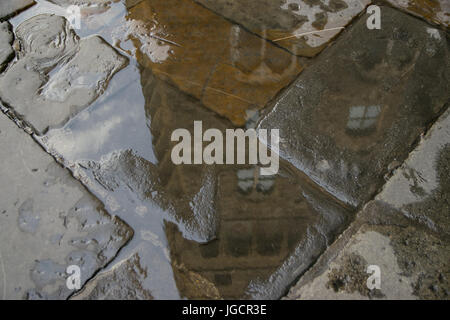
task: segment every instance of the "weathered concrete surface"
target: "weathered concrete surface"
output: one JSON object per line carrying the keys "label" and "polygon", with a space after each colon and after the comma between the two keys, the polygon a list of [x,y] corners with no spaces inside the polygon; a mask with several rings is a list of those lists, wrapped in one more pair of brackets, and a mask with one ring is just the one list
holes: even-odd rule
{"label": "weathered concrete surface", "polygon": [[68,171],[62,168],[25,133],[3,114],[0,114],[0,141],[3,165],[0,169],[1,184],[0,189],[0,298],[5,299],[65,299],[73,292],[66,287],[66,268],[70,265],[78,265],[81,269],[81,279],[83,283],[113,259],[120,248],[132,237],[133,231],[118,218],[113,218],[105,212],[100,202],[84,189],[81,184],[71,177]]}
{"label": "weathered concrete surface", "polygon": [[0,3],[0,21],[2,21],[9,18],[22,11],[30,7],[35,4],[35,0],[2,0]]}
{"label": "weathered concrete surface", "polygon": [[0,22],[0,74],[6,68],[7,64],[14,56],[14,51],[12,45],[14,38],[12,31],[11,25],[7,22]]}
{"label": "weathered concrete surface", "polygon": [[450,110],[447,110],[430,130],[430,131],[421,141],[419,145],[409,156],[403,165],[395,171],[395,175],[387,182],[383,188],[383,192],[376,197],[377,200],[383,201],[388,203],[408,217],[426,225],[431,229],[443,235],[450,236],[450,158]]}
{"label": "weathered concrete surface", "polygon": [[259,128],[279,128],[281,137],[280,155],[304,172],[316,182],[338,198],[353,205],[361,204],[371,198],[384,181],[383,176],[406,158],[416,139],[439,113],[449,98],[450,60],[448,50],[448,39],[442,31],[432,28],[420,20],[388,7],[382,7],[383,26],[381,30],[367,30],[366,20],[362,19],[330,49],[318,58],[315,64],[303,72],[299,78],[285,93],[261,122]]}
{"label": "weathered concrete surface", "polygon": [[147,276],[147,271],[141,267],[138,254],[115,265],[111,270],[100,273],[93,279],[87,283],[81,291],[71,298],[74,300],[148,300],[153,299],[150,292],[144,289],[141,284]]}
{"label": "weathered concrete surface", "polygon": [[[320,299],[327,298],[346,299],[350,298],[425,299],[450,299],[450,251],[449,236],[450,214],[448,197],[450,193],[449,183],[450,129],[450,110],[448,110],[435,124],[402,166],[397,170],[374,201],[367,204],[351,227],[331,246],[314,267],[303,276],[297,285],[293,287],[287,297],[293,299]],[[369,276],[366,272],[367,265],[378,265],[381,270],[381,290],[369,290],[366,285],[366,281]]]}
{"label": "weathered concrete surface", "polygon": [[333,0],[329,1],[323,0],[254,0],[240,1],[218,0],[194,0],[215,12],[241,25],[264,38],[271,40],[295,54],[306,56],[314,56],[324,48],[330,40],[340,33],[347,24],[356,16],[372,1],[368,0]]}
{"label": "weathered concrete surface", "polygon": [[17,54],[19,58],[0,79],[0,99],[6,104],[13,109],[16,114],[27,122],[39,133],[43,133],[50,127],[62,125],[72,116],[93,102],[103,93],[112,77],[127,64],[127,59],[118,53],[101,38],[96,36],[86,38],[80,40],[63,17],[45,14],[34,17],[21,24],[15,32],[22,48]]}
{"label": "weathered concrete surface", "polygon": [[450,25],[450,2],[447,0],[386,0],[392,5],[405,10],[408,12],[424,18],[432,22],[448,26]]}
{"label": "weathered concrete surface", "polygon": [[146,0],[130,8],[129,20],[122,33],[131,35],[137,49],[136,58],[142,66],[150,69],[159,77],[169,81],[185,92],[197,98],[208,108],[229,119],[237,126],[243,126],[248,118],[247,111],[261,109],[283,88],[293,81],[301,70],[297,57],[246,31],[190,0],[166,0],[150,1]]}

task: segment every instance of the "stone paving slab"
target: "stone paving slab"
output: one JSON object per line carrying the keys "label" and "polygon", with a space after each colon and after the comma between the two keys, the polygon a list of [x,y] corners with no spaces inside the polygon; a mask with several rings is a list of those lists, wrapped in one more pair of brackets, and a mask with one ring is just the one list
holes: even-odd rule
{"label": "stone paving slab", "polygon": [[447,0],[386,0],[391,4],[396,7],[403,9],[410,13],[426,19],[431,22],[444,25],[448,27],[450,24],[450,2]]}
{"label": "stone paving slab", "polygon": [[272,41],[294,54],[311,57],[320,52],[335,36],[339,34],[352,19],[364,10],[371,1],[366,0],[265,0],[231,1],[227,0],[194,0],[215,12],[241,25],[264,38]]}
{"label": "stone paving slab", "polygon": [[124,28],[124,33],[129,33],[138,49],[137,58],[142,66],[150,69],[158,76],[169,81],[185,92],[197,98],[208,108],[229,119],[237,126],[243,126],[248,118],[248,111],[261,109],[283,88],[293,81],[302,69],[296,57],[235,25],[190,0],[159,0],[157,1],[142,1],[131,8],[128,16],[129,22]]}
{"label": "stone paving slab", "polygon": [[0,114],[0,141],[3,165],[0,169],[1,184],[0,189],[0,299],[64,299],[74,292],[66,287],[66,268],[70,265],[78,265],[81,269],[81,280],[83,285],[96,272],[110,262],[133,235],[133,231],[122,221],[107,214],[100,202],[95,198],[77,181],[66,170],[62,168],[25,133],[3,114]]}
{"label": "stone paving slab", "polygon": [[421,141],[417,148],[412,152],[402,166],[395,171],[395,175],[383,186],[383,192],[377,196],[376,200],[387,202],[406,216],[412,219],[424,224],[434,231],[450,237],[450,182],[449,177],[450,167],[450,110],[447,110],[440,118]]}
{"label": "stone paving slab", "polygon": [[34,0],[2,0],[0,3],[0,21],[2,21],[9,18],[26,9],[32,6],[36,3]]}
{"label": "stone paving slab", "polygon": [[315,64],[303,72],[297,81],[291,85],[259,124],[259,128],[279,128],[281,137],[280,155],[303,171],[317,183],[338,198],[353,205],[364,204],[384,183],[384,175],[394,168],[406,158],[415,141],[439,113],[449,98],[449,85],[450,69],[448,47],[449,43],[445,33],[409,15],[388,7],[382,7],[381,13],[383,20],[381,30],[367,30],[364,17],[343,35],[335,45],[317,59]]}
{"label": "stone paving slab", "polygon": [[[449,299],[450,291],[450,251],[448,227],[450,222],[449,197],[449,188],[450,108],[435,124],[402,166],[397,170],[374,201],[369,202],[349,229],[331,246],[314,267],[303,276],[297,285],[293,287],[287,297],[289,299],[364,299],[370,298],[397,299]],[[379,265],[381,272],[381,289],[368,290],[365,282],[369,276],[366,271],[368,265]]]}
{"label": "stone paving slab", "polygon": [[[44,14],[32,18],[22,23],[16,30],[16,35],[21,44],[21,50],[17,53],[19,58],[0,79],[0,99],[40,134],[44,133],[49,127],[59,126],[63,124],[71,117],[92,103],[103,93],[113,75],[127,65],[127,59],[121,55],[101,38],[96,36],[80,39],[70,27],[66,19],[60,16]],[[58,44],[49,46],[52,42]]]}
{"label": "stone paving slab", "polygon": [[0,74],[5,69],[7,65],[14,56],[14,51],[12,45],[14,38],[11,25],[7,22],[0,22]]}
{"label": "stone paving slab", "polygon": [[85,285],[82,291],[70,298],[73,300],[149,300],[153,299],[150,292],[142,288],[142,283],[147,275],[147,271],[140,266],[139,255],[134,255],[128,259],[118,263],[110,270],[99,274]]}

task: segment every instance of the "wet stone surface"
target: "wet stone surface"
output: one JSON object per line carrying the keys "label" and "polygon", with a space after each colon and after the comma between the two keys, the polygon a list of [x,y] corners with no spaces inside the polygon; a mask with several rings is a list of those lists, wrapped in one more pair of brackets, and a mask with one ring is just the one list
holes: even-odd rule
{"label": "wet stone surface", "polygon": [[393,163],[402,162],[412,148],[414,142],[439,113],[449,98],[449,82],[450,70],[448,48],[448,39],[443,32],[399,11],[382,6],[383,26],[382,30],[367,30],[365,19],[361,20],[331,48],[317,59],[315,64],[303,72],[260,123],[259,128],[280,128],[280,135],[285,138],[280,147],[280,155],[304,172],[316,182],[338,198],[353,205],[361,204],[371,198],[384,182],[383,178]]}
{"label": "wet stone surface", "polygon": [[435,23],[441,24],[445,26],[450,26],[450,3],[446,0],[388,0],[389,3],[408,12],[418,16],[423,17],[429,21]]}
{"label": "wet stone surface", "polygon": [[35,0],[2,0],[0,3],[0,21],[7,19],[23,10],[24,10],[35,4]]}
{"label": "wet stone surface", "polygon": [[[290,291],[286,298],[291,299],[400,299],[404,300],[415,299],[449,299],[449,253],[448,236],[443,236],[404,217],[401,213],[385,203],[380,201],[372,201],[367,205],[357,221],[338,241],[329,248],[314,267],[303,276],[299,282]],[[370,274],[366,272],[369,265],[375,265],[381,268],[381,288],[369,290],[366,284]]]}
{"label": "wet stone surface", "polygon": [[[365,299],[369,298],[406,299],[449,299],[450,278],[449,233],[448,226],[450,221],[448,172],[450,139],[450,110],[446,110],[401,167],[397,170],[374,201],[369,202],[358,215],[356,220],[351,226],[327,251],[315,266],[303,276],[298,284],[291,289],[288,298],[295,299]],[[368,278],[366,271],[368,265],[379,265],[381,272],[381,290],[368,290],[363,280]]]}
{"label": "wet stone surface", "polygon": [[[5,202],[9,207],[0,210],[0,228],[7,226],[7,232],[0,232],[0,264],[6,262],[6,276],[0,273],[0,295],[6,287],[7,296],[30,298],[67,298],[71,293],[63,286],[67,264],[82,264],[83,284],[90,279],[73,299],[164,299],[279,298],[310,267],[288,297],[387,298],[444,297],[448,292],[448,167],[448,120],[440,120],[402,166],[420,136],[445,108],[448,97],[448,39],[443,32],[397,9],[382,8],[382,30],[367,30],[365,15],[343,33],[330,48],[314,59],[300,58],[293,54],[312,56],[320,52],[343,27],[364,10],[369,1],[233,1],[155,0],[99,1],[74,0],[37,1],[37,6],[11,19],[17,41],[14,46],[18,57],[0,77],[0,98],[14,111],[7,114],[25,119],[40,135],[33,137],[103,203],[104,207],[49,157],[40,166],[39,156],[30,160],[12,135],[5,135],[10,147],[21,152],[8,152],[16,169],[6,166]],[[185,127],[194,136],[194,121],[202,121],[202,131],[212,127],[222,132],[236,126],[255,127],[262,115],[261,128],[281,129],[282,157],[278,174],[264,177],[256,165],[175,165],[171,159],[173,130]],[[367,264],[379,264],[388,284],[380,291],[369,291],[365,285]],[[81,28],[74,31],[63,17],[67,6],[80,4]],[[370,199],[399,166],[381,194],[355,217],[355,206]],[[17,201],[9,192],[14,183],[26,186]],[[15,270],[17,248],[26,248]],[[299,60],[311,65],[302,74]],[[17,287],[3,279],[22,279]],[[9,127],[0,122],[0,137]],[[314,32],[297,38],[293,32]],[[403,193],[392,192],[401,185]],[[263,115],[260,109],[270,106]]]}
{"label": "wet stone surface", "polygon": [[264,38],[272,41],[295,54],[309,57],[317,54],[325,47],[328,42],[341,32],[344,27],[371,2],[367,0],[260,0],[239,1],[219,0],[195,0],[215,12],[241,25]]}
{"label": "wet stone surface", "polygon": [[142,288],[141,284],[147,275],[146,270],[144,270],[140,264],[139,257],[135,255],[128,259],[116,264],[111,270],[99,274],[92,280],[86,284],[82,291],[71,298],[74,300],[148,300],[153,299],[151,293]]}
{"label": "wet stone surface", "polygon": [[106,88],[111,77],[127,64],[127,59],[121,55],[101,38],[97,36],[79,39],[64,17],[46,14],[34,17],[22,23],[16,30],[16,35],[20,43],[20,50],[17,54],[19,59],[9,68],[4,76],[0,78],[0,99],[7,105],[11,107],[18,116],[22,118],[39,133],[44,133],[48,128],[64,124],[70,117],[74,115],[97,99]]}
{"label": "wet stone surface", "polygon": [[4,115],[0,114],[0,141],[4,163],[0,170],[2,181],[0,189],[0,262],[2,273],[0,273],[0,299],[65,299],[74,292],[66,287],[66,268],[70,265],[80,266],[82,284],[92,277],[95,272],[104,267],[115,257],[118,251],[132,237],[133,232],[124,222],[107,214],[100,202],[95,198],[78,182],[72,178],[67,170],[63,169],[28,136]]}
{"label": "wet stone surface", "polygon": [[138,51],[136,55],[139,62],[143,67],[148,68],[159,77],[169,81],[185,92],[200,100],[203,105],[232,121],[234,125],[243,126],[248,118],[248,111],[262,109],[279,91],[290,83],[302,70],[296,57],[235,25],[190,0],[172,0],[150,1],[146,0],[132,6],[122,33],[128,33]]}
{"label": "wet stone surface", "polygon": [[[143,69],[141,78],[146,104],[146,115],[151,124],[153,150],[157,161],[151,162],[132,150],[117,152],[103,156],[100,161],[77,161],[81,170],[76,170],[87,184],[98,193],[105,202],[111,204],[111,208],[131,224],[140,238],[130,250],[144,256],[141,261],[151,277],[159,262],[145,256],[142,250],[149,250],[148,240],[161,249],[161,238],[167,239],[167,248],[161,251],[170,262],[180,296],[190,298],[278,298],[299,273],[306,269],[336,236],[352,220],[352,212],[344,208],[309,184],[298,173],[296,169],[284,168],[277,176],[263,177],[258,175],[259,167],[190,165],[178,166],[173,164],[170,155],[174,143],[169,143],[172,131],[177,128],[187,128],[193,135],[193,120],[203,120],[203,128],[226,128],[227,123],[200,105],[193,99],[151,75],[148,69]],[[48,143],[61,136],[55,131],[50,134]],[[159,219],[170,222],[163,228]]]}
{"label": "wet stone surface", "polygon": [[434,231],[446,236],[450,236],[450,182],[449,177],[450,153],[450,110],[447,110],[439,119],[421,141],[417,148],[412,152],[402,166],[398,168],[392,178],[386,183],[381,194],[377,195],[376,199],[388,203],[409,218],[425,225]]}
{"label": "wet stone surface", "polygon": [[12,47],[13,39],[14,41],[14,36],[11,29],[11,25],[7,22],[0,22],[0,73],[6,68],[7,64],[14,56],[14,51]]}

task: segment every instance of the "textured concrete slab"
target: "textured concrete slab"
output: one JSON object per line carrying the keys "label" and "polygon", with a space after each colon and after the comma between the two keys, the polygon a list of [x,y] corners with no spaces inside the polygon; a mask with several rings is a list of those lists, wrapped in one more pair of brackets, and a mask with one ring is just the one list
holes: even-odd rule
{"label": "textured concrete slab", "polygon": [[139,255],[135,255],[126,260],[125,260],[117,264],[110,270],[99,274],[85,285],[82,291],[73,296],[71,299],[76,300],[148,300],[153,299],[150,292],[142,288],[142,283],[147,275],[147,271],[140,266]]}
{"label": "textured concrete slab", "polygon": [[450,2],[446,0],[388,0],[389,3],[408,12],[428,20],[435,23],[441,24],[445,26],[450,26]]}
{"label": "textured concrete slab", "polygon": [[161,78],[169,81],[185,92],[197,98],[208,108],[229,119],[237,126],[243,126],[248,118],[248,111],[262,109],[279,91],[290,83],[300,73],[301,69],[297,58],[285,51],[233,24],[190,0],[166,0],[150,1],[146,0],[131,7],[128,24],[124,26],[123,33],[128,34],[134,39],[135,46],[139,49],[136,54],[139,63],[144,67],[149,68]]}
{"label": "textured concrete slab", "polygon": [[450,60],[448,50],[448,39],[444,33],[411,16],[387,7],[382,7],[383,26],[382,30],[367,30],[365,18],[361,20],[331,48],[317,59],[315,64],[303,72],[299,78],[285,93],[259,124],[260,128],[279,128],[281,137],[280,155],[305,173],[334,196],[353,205],[361,204],[371,198],[384,182],[383,176],[405,159],[416,140],[439,113],[449,98]]}
{"label": "textured concrete slab", "polygon": [[21,44],[21,50],[17,53],[19,58],[0,79],[0,99],[39,133],[43,133],[50,127],[62,125],[71,117],[92,103],[103,93],[112,77],[127,64],[127,59],[121,55],[101,38],[96,36],[80,39],[70,27],[66,19],[59,16],[44,14],[32,18],[22,23],[16,30],[17,37]]}
{"label": "textured concrete slab", "polygon": [[[406,218],[399,212],[383,202],[373,201],[358,215],[358,219],[324,254],[318,261],[300,280],[290,291],[285,299],[442,299],[448,299],[450,286],[449,250],[448,237],[439,234]],[[380,268],[381,284],[379,289],[368,289],[367,281],[371,274],[367,272],[368,265],[375,265]]]}
{"label": "textured concrete slab", "polygon": [[[450,110],[447,110],[434,125],[401,167],[397,170],[374,201],[367,204],[351,227],[331,246],[314,267],[303,276],[297,285],[293,287],[287,297],[291,299],[364,299],[370,298],[401,299],[448,299],[450,294],[450,251],[449,236],[450,212],[448,199],[450,192],[448,181],[449,174],[450,136]],[[381,271],[381,289],[369,290],[366,285],[368,265],[378,265]]]}
{"label": "textured concrete slab", "polygon": [[0,74],[5,69],[7,65],[14,56],[14,51],[12,45],[14,38],[11,25],[7,22],[1,22],[0,25]]}
{"label": "textured concrete slab", "polygon": [[0,193],[0,299],[65,299],[74,292],[66,287],[66,268],[70,265],[80,266],[82,284],[113,259],[121,247],[132,237],[133,231],[118,218],[112,218],[103,208],[102,204],[71,176],[68,171],[62,168],[25,133],[3,114],[0,114],[0,141],[3,165],[0,169],[1,184]]}
{"label": "textured concrete slab", "polygon": [[0,21],[2,21],[9,18],[26,9],[32,6],[36,3],[34,0],[2,0],[0,3]]}
{"label": "textured concrete slab", "polygon": [[268,0],[231,1],[227,0],[194,0],[215,12],[241,25],[264,38],[274,42],[295,54],[311,57],[317,54],[326,46],[328,42],[341,32],[344,28],[355,16],[364,11],[370,0]]}
{"label": "textured concrete slab", "polygon": [[424,224],[436,232],[450,236],[450,182],[449,177],[450,167],[450,110],[447,110],[432,127],[427,135],[423,137],[419,145],[409,156],[403,165],[397,169],[392,177],[385,185],[382,192],[375,199],[388,203],[408,217]]}

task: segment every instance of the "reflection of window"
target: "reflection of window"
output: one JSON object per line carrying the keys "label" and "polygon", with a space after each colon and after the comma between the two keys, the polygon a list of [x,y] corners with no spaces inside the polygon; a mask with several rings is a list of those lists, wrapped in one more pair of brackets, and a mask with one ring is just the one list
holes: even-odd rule
{"label": "reflection of window", "polygon": [[347,126],[348,129],[354,131],[363,131],[371,129],[375,126],[377,119],[381,111],[381,106],[356,106],[350,108],[348,121]]}
{"label": "reflection of window", "polygon": [[238,170],[237,174],[238,178],[238,188],[245,193],[250,193],[255,187],[256,182],[256,191],[258,192],[267,193],[271,191],[275,183],[275,176],[257,176],[259,172],[260,168],[256,167],[251,169],[244,169]]}

